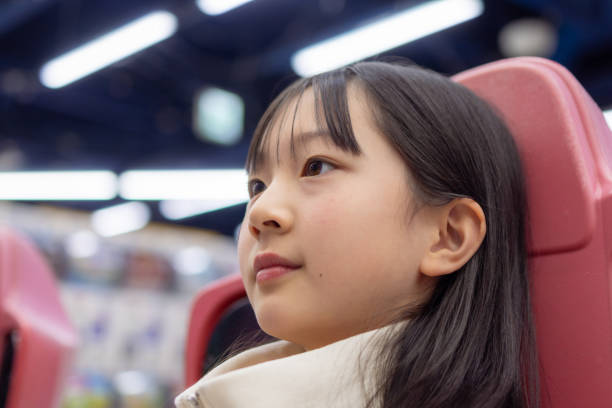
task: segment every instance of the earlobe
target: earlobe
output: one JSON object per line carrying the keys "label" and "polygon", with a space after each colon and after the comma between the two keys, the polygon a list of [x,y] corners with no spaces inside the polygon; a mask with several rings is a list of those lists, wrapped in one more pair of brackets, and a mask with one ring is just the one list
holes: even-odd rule
{"label": "earlobe", "polygon": [[420,271],[425,275],[433,277],[453,273],[462,267],[476,252],[484,239],[486,232],[486,221],[484,212],[478,203],[469,198],[458,198],[441,207],[437,207],[433,214],[433,224],[431,244],[421,260]]}

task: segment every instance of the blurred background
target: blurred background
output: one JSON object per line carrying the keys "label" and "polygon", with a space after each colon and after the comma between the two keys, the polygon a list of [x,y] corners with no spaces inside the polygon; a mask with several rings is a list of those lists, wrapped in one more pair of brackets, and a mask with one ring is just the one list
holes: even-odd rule
{"label": "blurred background", "polygon": [[604,111],[612,106],[612,0],[250,0],[3,0],[0,4],[0,222],[26,234],[37,244],[55,271],[63,303],[82,340],[63,398],[62,407],[167,407],[182,388],[184,342],[190,302],[195,292],[207,283],[237,271],[234,234],[246,207],[246,178],[242,169],[252,132],[265,107],[281,89],[299,76],[309,75],[362,59],[390,55],[406,57],[421,65],[449,75],[501,58],[524,55],[544,56],[562,64],[574,74]]}

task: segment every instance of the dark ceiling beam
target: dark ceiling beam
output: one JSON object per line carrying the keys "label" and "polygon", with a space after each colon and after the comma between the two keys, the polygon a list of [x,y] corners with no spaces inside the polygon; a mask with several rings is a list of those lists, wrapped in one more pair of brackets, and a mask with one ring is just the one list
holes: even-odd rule
{"label": "dark ceiling beam", "polygon": [[0,4],[0,36],[10,31],[31,19],[46,9],[56,1],[54,0],[41,0],[35,1],[13,0],[12,1],[2,2]]}

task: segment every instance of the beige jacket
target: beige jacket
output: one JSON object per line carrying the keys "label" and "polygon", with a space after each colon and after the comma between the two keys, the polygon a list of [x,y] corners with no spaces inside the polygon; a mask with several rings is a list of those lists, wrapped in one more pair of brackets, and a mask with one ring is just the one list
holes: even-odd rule
{"label": "beige jacket", "polygon": [[280,341],[251,349],[228,360],[212,370],[196,383],[177,397],[175,403],[177,408],[343,408],[357,408],[365,404],[366,398],[372,391],[373,365],[369,358],[375,358],[375,336],[386,330],[384,328],[360,334],[311,351],[305,351],[292,343]]}

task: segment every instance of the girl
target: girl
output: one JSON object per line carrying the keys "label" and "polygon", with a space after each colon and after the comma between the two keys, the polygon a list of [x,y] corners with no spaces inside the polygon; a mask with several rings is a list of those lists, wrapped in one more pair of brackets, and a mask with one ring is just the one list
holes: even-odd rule
{"label": "girl", "polygon": [[526,263],[524,184],[519,157],[511,134],[490,107],[467,89],[434,72],[397,63],[363,62],[294,82],[273,101],[256,128],[246,162],[250,200],[241,229],[238,246],[240,267],[245,288],[262,330],[283,340],[251,349],[222,363],[176,399],[177,407],[528,407],[537,406],[536,373]]}

